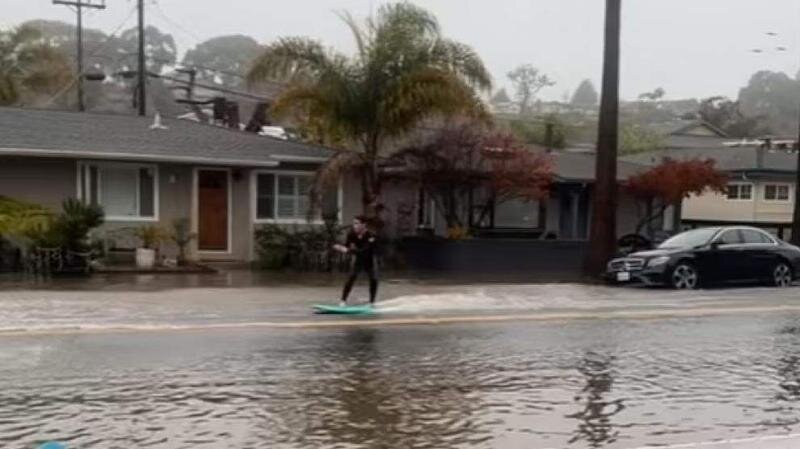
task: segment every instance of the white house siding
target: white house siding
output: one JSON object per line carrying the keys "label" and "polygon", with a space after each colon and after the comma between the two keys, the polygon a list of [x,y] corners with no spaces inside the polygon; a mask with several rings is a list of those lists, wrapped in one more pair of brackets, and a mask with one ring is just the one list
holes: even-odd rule
{"label": "white house siding", "polygon": [[724,195],[716,193],[708,193],[686,199],[683,204],[683,219],[688,220],[741,223],[788,223],[792,221],[794,185],[790,185],[790,197],[788,201],[765,201],[764,196],[765,184],[777,184],[779,182],[764,181],[753,182],[753,198],[749,200],[730,200]]}
{"label": "white house siding", "polygon": [[691,220],[732,222],[736,222],[740,221],[749,222],[755,221],[756,213],[756,208],[755,199],[747,200],[730,200],[724,195],[716,193],[708,193],[701,195],[695,195],[683,201],[682,219],[687,220]]}
{"label": "white house siding", "polygon": [[[792,221],[794,196],[795,192],[794,184],[779,182],[760,182],[756,184],[755,211],[755,222],[768,222],[770,223],[783,222],[787,223]],[[764,199],[765,188],[766,184],[789,184],[789,199],[786,201],[768,201]]]}

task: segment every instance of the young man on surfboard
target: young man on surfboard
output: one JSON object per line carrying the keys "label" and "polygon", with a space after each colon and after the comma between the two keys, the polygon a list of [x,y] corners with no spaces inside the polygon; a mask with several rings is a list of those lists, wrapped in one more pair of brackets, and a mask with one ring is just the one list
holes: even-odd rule
{"label": "young man on surfboard", "polygon": [[374,305],[378,289],[377,266],[375,250],[376,246],[376,235],[367,229],[366,220],[365,216],[356,216],[353,221],[352,228],[347,235],[345,245],[338,244],[334,245],[334,249],[345,254],[351,254],[353,258],[350,275],[344,287],[340,304],[344,308],[347,304],[347,300],[354,284],[361,271],[365,271],[369,278],[369,283],[370,305]]}

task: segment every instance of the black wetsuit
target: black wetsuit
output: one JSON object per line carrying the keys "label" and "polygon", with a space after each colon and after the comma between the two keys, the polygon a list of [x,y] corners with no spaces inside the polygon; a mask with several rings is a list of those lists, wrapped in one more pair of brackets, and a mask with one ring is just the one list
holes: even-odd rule
{"label": "black wetsuit", "polygon": [[342,301],[346,302],[348,297],[357,278],[361,271],[366,272],[369,277],[369,285],[370,303],[373,304],[376,298],[378,286],[376,254],[376,235],[369,231],[366,231],[360,236],[353,231],[348,233],[345,245],[353,256],[352,267],[349,277],[344,287],[342,295]]}

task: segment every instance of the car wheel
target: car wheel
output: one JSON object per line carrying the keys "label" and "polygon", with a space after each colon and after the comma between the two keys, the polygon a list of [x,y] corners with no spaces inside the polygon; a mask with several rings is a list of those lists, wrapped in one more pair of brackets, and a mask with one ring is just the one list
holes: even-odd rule
{"label": "car wheel", "polygon": [[672,288],[686,290],[696,289],[699,285],[700,277],[696,268],[693,264],[686,262],[680,262],[675,266],[670,275],[670,284]]}
{"label": "car wheel", "polygon": [[791,267],[787,264],[783,262],[779,262],[773,270],[773,285],[776,287],[783,288],[791,286],[793,279],[793,275]]}

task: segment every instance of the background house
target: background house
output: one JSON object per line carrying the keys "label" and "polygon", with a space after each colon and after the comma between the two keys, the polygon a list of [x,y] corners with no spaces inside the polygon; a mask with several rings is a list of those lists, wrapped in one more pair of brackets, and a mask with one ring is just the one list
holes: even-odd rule
{"label": "background house", "polygon": [[[576,240],[587,240],[591,214],[591,198],[595,176],[595,154],[588,152],[576,152],[560,151],[550,153],[553,160],[554,180],[549,197],[542,201],[513,200],[497,204],[489,204],[489,214],[482,215],[483,221],[475,214],[469,224],[473,234],[480,237]],[[416,187],[405,183],[395,183],[385,188],[386,217],[393,226],[392,232],[397,236],[414,235],[420,232],[444,236],[447,231],[445,223],[434,202]],[[617,235],[622,236],[633,232],[644,211],[634,198],[622,190],[618,199]],[[620,160],[618,167],[618,180],[622,180],[649,168],[645,165]],[[483,210],[485,203],[478,191],[469,200],[469,210]]]}
{"label": "background house", "polygon": [[668,149],[631,156],[626,160],[647,164],[655,164],[668,157],[677,160],[697,158],[715,160],[717,168],[729,174],[730,178],[727,194],[708,193],[683,200],[681,215],[684,228],[717,225],[744,225],[760,227],[783,239],[789,239],[794,204],[796,167],[798,154],[794,149],[795,143],[793,139],[766,139],[737,141],[720,135],[710,125],[699,123],[683,130],[681,135],[668,135]]}

